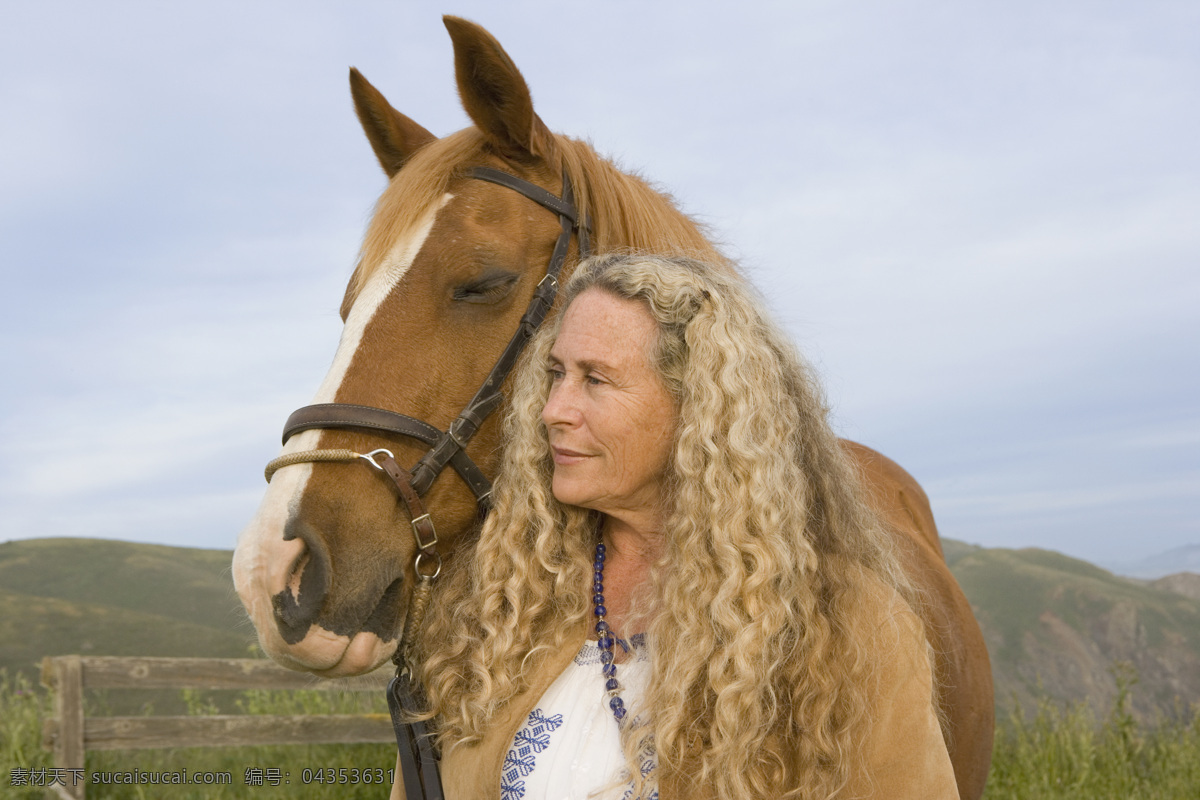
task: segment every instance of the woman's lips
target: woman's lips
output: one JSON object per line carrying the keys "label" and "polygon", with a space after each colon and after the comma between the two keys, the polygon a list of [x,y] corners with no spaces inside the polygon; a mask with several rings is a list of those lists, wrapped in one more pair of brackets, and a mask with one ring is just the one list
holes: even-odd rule
{"label": "woman's lips", "polygon": [[566,448],[552,447],[554,461],[556,465],[569,465],[579,463],[588,457],[586,454],[571,450]]}

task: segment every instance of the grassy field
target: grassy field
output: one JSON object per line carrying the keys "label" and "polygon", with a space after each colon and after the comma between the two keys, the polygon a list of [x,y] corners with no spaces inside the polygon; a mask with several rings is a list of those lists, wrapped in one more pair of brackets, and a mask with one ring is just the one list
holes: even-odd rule
{"label": "grassy field", "polygon": [[[1132,679],[1120,675],[1118,703],[1107,717],[1099,720],[1084,704],[1069,708],[1042,699],[1034,716],[1023,716],[1018,707],[998,725],[994,757],[986,800],[1099,800],[1195,800],[1200,786],[1200,717],[1193,708],[1154,725],[1138,725],[1127,709]],[[148,772],[229,773],[231,783],[221,786],[88,785],[88,798],[237,798],[249,796],[262,800],[386,797],[387,788],[379,785],[394,765],[393,745],[343,745],[96,752],[87,754],[87,774],[139,770]],[[33,785],[13,785],[13,778],[33,783],[38,770],[52,767],[50,755],[39,747],[41,722],[49,712],[51,698],[23,677],[0,672],[0,797],[42,799],[44,788]],[[243,713],[359,713],[384,711],[383,697],[356,695],[331,696],[324,692],[255,692],[243,692],[235,704]],[[216,707],[205,693],[189,692],[181,697],[190,714],[215,713]]]}
{"label": "grassy field", "polygon": [[997,725],[994,753],[985,800],[1065,800],[1107,798],[1126,800],[1180,800],[1200,797],[1200,709],[1178,709],[1173,718],[1160,718],[1155,724],[1139,726],[1129,710],[1129,692],[1136,680],[1131,670],[1119,665],[1114,671],[1118,688],[1116,704],[1106,718],[1098,720],[1088,705],[1081,703],[1069,708],[1041,697],[1035,714],[1028,718],[1014,701],[1011,713]]}
{"label": "grassy field", "polygon": [[[105,786],[88,780],[88,798],[140,799],[161,798],[234,800],[251,796],[257,800],[360,798],[386,798],[395,762],[395,745],[380,744],[207,748],[88,752],[86,775],[108,775]],[[52,715],[52,696],[42,688],[33,686],[25,676],[0,670],[0,798],[40,800],[45,796],[43,770],[52,769],[52,755],[40,747],[42,720]],[[252,714],[329,714],[388,713],[382,693],[335,693],[324,691],[247,691],[238,693],[231,710],[218,708],[228,700],[220,692],[178,691],[180,702],[192,716],[230,711]],[[185,770],[192,781],[201,773],[228,773],[229,782],[221,785],[119,785],[110,782],[120,773],[134,771],[181,774]],[[88,714],[107,714],[107,698],[100,694],[85,697]]]}

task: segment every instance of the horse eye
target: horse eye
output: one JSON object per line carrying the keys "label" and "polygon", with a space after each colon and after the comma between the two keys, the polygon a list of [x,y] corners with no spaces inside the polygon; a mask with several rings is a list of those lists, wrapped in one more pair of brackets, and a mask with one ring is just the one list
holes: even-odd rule
{"label": "horse eye", "polygon": [[454,288],[452,296],[453,301],[480,304],[491,304],[499,302],[510,292],[520,277],[514,273],[504,273],[502,274],[486,274],[467,283]]}

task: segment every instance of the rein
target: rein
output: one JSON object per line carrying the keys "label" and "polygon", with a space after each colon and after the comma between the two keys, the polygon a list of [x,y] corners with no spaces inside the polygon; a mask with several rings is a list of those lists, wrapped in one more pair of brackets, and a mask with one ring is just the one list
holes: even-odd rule
{"label": "rein", "polygon": [[409,471],[398,465],[391,451],[382,448],[363,454],[347,449],[318,449],[282,455],[268,463],[264,471],[268,484],[276,471],[290,465],[318,462],[352,462],[362,459],[391,478],[408,512],[418,549],[413,561],[416,577],[401,638],[393,658],[397,670],[388,688],[388,700],[399,751],[405,792],[409,800],[443,800],[438,760],[426,722],[410,722],[423,709],[420,690],[413,680],[413,647],[442,564],[435,527],[421,499],[448,464],[472,490],[482,516],[490,509],[491,483],[465,451],[466,445],[504,399],[500,389],[527,344],[545,319],[556,299],[559,275],[567,257],[572,235],[577,235],[580,259],[590,251],[587,221],[580,219],[569,177],[564,167],[561,198],[530,182],[491,167],[475,167],[468,176],[510,188],[558,215],[562,228],[545,271],[516,330],[479,389],[446,431],[405,414],[361,405],[329,403],[306,406],[290,414],[283,431],[284,445],[294,434],[311,429],[344,429],[397,434],[422,441],[430,448]]}

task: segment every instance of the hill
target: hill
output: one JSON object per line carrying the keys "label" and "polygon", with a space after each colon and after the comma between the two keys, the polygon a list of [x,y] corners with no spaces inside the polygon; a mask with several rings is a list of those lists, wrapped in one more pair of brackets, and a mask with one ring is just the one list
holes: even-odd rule
{"label": "hill", "polygon": [[41,539],[0,543],[0,666],[35,676],[42,656],[63,654],[245,657],[255,637],[232,587],[230,573],[231,552],[87,539]]}
{"label": "hill", "polygon": [[1192,572],[1182,572],[1165,576],[1154,581],[1149,584],[1155,588],[1180,594],[1200,601],[1200,574]]}
{"label": "hill", "polygon": [[[1190,595],[1200,577],[1184,576],[1153,584],[1117,576],[1096,566],[1050,551],[989,549],[945,539],[945,556],[979,618],[992,659],[998,705],[1007,708],[1015,697],[1028,708],[1039,693],[1067,703],[1090,702],[1099,714],[1107,713],[1117,692],[1113,669],[1118,662],[1131,663],[1140,681],[1132,690],[1134,713],[1146,720],[1200,702],[1200,599]],[[246,655],[256,638],[233,591],[229,570],[232,552],[80,539],[46,539],[0,543],[0,666],[35,674],[41,656],[63,654],[237,657]]]}
{"label": "hill", "polygon": [[1101,715],[1109,710],[1117,692],[1113,666],[1122,661],[1132,666],[1138,682],[1131,692],[1134,714],[1147,720],[1159,713],[1171,714],[1200,702],[1200,600],[1169,589],[1118,576],[1093,565],[1055,552],[1037,549],[986,549],[955,543],[946,550],[948,563],[969,599],[984,632],[992,660],[998,705],[1004,706],[1015,696],[1027,709],[1039,693],[1068,703],[1087,702]]}

